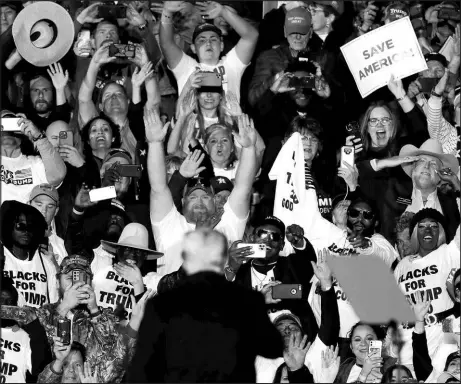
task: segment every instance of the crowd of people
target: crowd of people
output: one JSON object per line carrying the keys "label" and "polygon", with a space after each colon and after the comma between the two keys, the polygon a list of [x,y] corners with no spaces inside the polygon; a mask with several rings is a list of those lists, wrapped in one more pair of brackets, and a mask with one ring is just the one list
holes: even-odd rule
{"label": "crowd of people", "polygon": [[[213,1],[120,1],[64,0],[50,1],[0,0],[1,184],[0,230],[1,250],[1,383],[224,382],[325,383],[460,382],[460,37],[460,3],[449,1],[311,1],[265,2]],[[391,75],[387,84],[363,98],[340,47],[404,17],[410,20],[416,38],[428,68],[400,80]],[[375,260],[383,275],[390,275],[399,295],[388,300],[406,300],[411,318],[371,322],[334,269],[333,260]],[[353,282],[363,292],[372,291],[373,279],[365,272]]]}

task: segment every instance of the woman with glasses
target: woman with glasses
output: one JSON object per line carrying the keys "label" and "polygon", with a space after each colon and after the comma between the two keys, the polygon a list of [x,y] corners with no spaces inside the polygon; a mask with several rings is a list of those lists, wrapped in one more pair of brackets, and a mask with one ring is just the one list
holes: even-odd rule
{"label": "woman with glasses", "polygon": [[[425,300],[431,300],[431,306],[424,318],[429,355],[433,358],[439,346],[443,341],[442,321],[456,312],[446,287],[446,280],[452,269],[460,267],[460,230],[458,226],[455,238],[450,243],[446,243],[447,224],[444,216],[435,209],[425,208],[416,213],[410,224],[410,231],[412,250],[412,255],[401,260],[394,271],[394,275],[401,290],[408,299],[415,303],[418,296],[422,293]],[[407,325],[401,332],[404,344],[401,352],[400,359],[401,364],[408,365],[413,364],[412,336],[413,327]]]}
{"label": "woman with glasses", "polygon": [[[359,176],[358,182],[365,197],[375,202],[379,209],[382,228],[381,232],[388,240],[392,239],[395,218],[404,212],[406,205],[399,201],[398,197],[406,197],[412,190],[412,184],[399,165],[415,161],[414,157],[398,157],[399,151],[404,145],[411,144],[419,148],[429,137],[426,118],[423,112],[407,97],[401,80],[396,81],[392,78],[388,85],[389,90],[393,93],[404,113],[403,121],[390,106],[383,101],[373,102],[366,111],[361,121],[360,128],[362,149],[356,148],[356,159]],[[347,140],[345,145],[351,145],[351,141]],[[405,123],[406,133],[404,130],[401,123]]]}

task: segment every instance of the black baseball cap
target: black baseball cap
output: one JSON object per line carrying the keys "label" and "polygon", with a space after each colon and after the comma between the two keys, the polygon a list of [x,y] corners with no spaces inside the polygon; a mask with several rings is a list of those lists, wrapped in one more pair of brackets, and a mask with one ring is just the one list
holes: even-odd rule
{"label": "black baseball cap", "polygon": [[195,42],[196,39],[201,33],[209,31],[215,32],[220,38],[222,37],[222,33],[220,29],[214,25],[207,23],[203,23],[205,24],[201,24],[196,27],[193,33],[192,42]]}
{"label": "black baseball cap", "polygon": [[283,237],[285,234],[286,228],[284,223],[278,218],[274,216],[267,216],[265,219],[258,223],[258,227],[265,225],[271,225],[279,229]]}
{"label": "black baseball cap", "polygon": [[231,192],[233,190],[234,186],[232,182],[226,177],[221,176],[217,176],[210,179],[210,182],[214,192],[216,194],[222,191],[227,191]]}
{"label": "black baseball cap", "polygon": [[437,61],[441,63],[444,67],[447,67],[448,63],[447,64],[447,59],[442,54],[438,53],[429,53],[425,55],[424,56],[426,62],[433,61]]}
{"label": "black baseball cap", "polygon": [[199,177],[195,178],[189,179],[184,190],[184,197],[186,197],[191,194],[194,190],[200,189],[204,191],[208,194],[212,196],[214,196],[214,191],[210,183],[210,180],[205,178]]}

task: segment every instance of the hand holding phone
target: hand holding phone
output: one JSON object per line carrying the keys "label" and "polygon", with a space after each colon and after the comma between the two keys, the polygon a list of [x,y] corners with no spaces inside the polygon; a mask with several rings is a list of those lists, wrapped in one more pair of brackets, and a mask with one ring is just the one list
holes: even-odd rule
{"label": "hand holding phone", "polygon": [[272,287],[272,298],[275,299],[301,299],[302,297],[302,285],[300,284],[280,284]]}
{"label": "hand holding phone", "polygon": [[60,131],[59,134],[59,144],[60,146],[65,145],[73,146],[73,137],[72,132],[68,131]]}
{"label": "hand holding phone", "polygon": [[119,164],[116,168],[118,172],[121,177],[133,177],[140,178],[142,174],[142,169],[141,165],[131,165]]}
{"label": "hand holding phone", "polygon": [[344,168],[348,167],[344,164],[346,163],[350,165],[348,166],[354,167],[355,163],[355,148],[352,146],[343,146],[341,149],[340,166]]}
{"label": "hand holding phone", "polygon": [[266,256],[266,245],[264,244],[241,243],[240,243],[238,244],[237,245],[237,249],[244,248],[248,248],[249,250],[250,248],[253,253],[245,257],[250,258],[265,258]]}

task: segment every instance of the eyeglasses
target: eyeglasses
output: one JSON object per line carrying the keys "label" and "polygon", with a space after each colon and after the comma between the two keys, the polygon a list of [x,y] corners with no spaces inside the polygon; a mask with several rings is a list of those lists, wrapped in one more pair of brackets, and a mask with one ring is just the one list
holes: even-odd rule
{"label": "eyeglasses", "polygon": [[348,216],[352,218],[357,218],[361,215],[366,220],[372,220],[374,217],[375,216],[373,212],[363,210],[363,211],[356,209],[353,208],[348,210]]}
{"label": "eyeglasses", "polygon": [[14,228],[16,231],[23,232],[32,232],[33,229],[32,226],[22,222],[18,222],[20,223],[15,223]]}
{"label": "eyeglasses", "polygon": [[260,229],[256,231],[257,238],[258,237],[263,240],[268,239],[271,241],[279,242],[282,238],[281,234],[272,232],[264,229]]}
{"label": "eyeglasses", "polygon": [[310,141],[315,144],[317,144],[319,141],[319,139],[314,136],[308,135],[304,135],[306,136],[302,136],[302,141]]}
{"label": "eyeglasses", "polygon": [[374,127],[375,126],[380,122],[382,125],[387,126],[391,123],[392,119],[389,118],[389,117],[385,117],[380,119],[376,118],[370,118],[368,121],[369,125]]}

